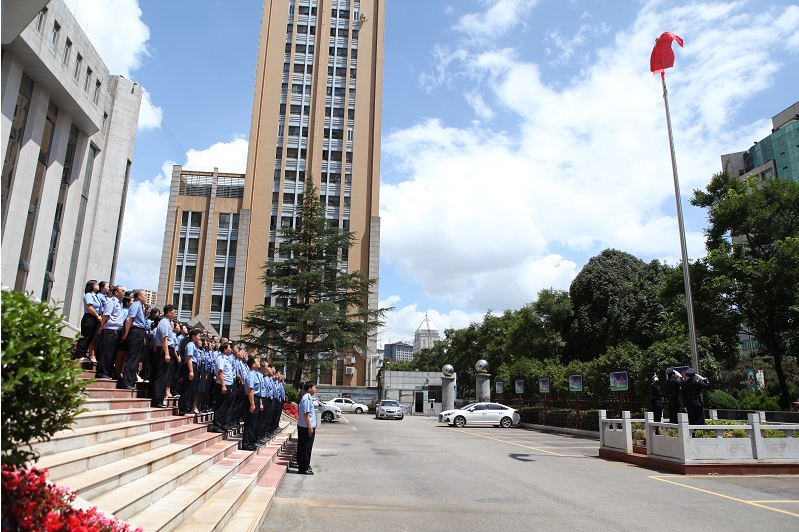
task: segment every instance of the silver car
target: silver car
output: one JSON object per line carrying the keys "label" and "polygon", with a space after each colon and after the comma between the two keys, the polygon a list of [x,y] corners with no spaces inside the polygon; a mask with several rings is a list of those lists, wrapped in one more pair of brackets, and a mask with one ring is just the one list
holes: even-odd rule
{"label": "silver car", "polygon": [[404,416],[403,410],[399,402],[395,400],[382,400],[376,408],[375,419],[397,419],[402,420]]}
{"label": "silver car", "polygon": [[499,426],[505,428],[518,424],[520,421],[520,416],[518,411],[504,405],[493,403],[484,402],[482,403],[473,403],[454,410],[443,411],[439,415],[438,421],[444,423],[458,427],[462,427],[467,425],[480,426]]}
{"label": "silver car", "polygon": [[325,422],[329,422],[338,421],[341,417],[341,411],[338,407],[326,404],[314,399],[313,401],[315,409],[319,411],[320,419]]}

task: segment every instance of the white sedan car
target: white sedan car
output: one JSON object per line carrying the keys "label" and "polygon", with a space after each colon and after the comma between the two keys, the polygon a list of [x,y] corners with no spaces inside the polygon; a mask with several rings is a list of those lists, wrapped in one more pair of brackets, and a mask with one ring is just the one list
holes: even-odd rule
{"label": "white sedan car", "polygon": [[496,403],[482,402],[484,403],[474,403],[466,405],[458,409],[440,412],[438,421],[444,423],[458,427],[462,427],[467,425],[474,426],[499,426],[505,428],[518,424],[520,421],[520,416],[518,411],[512,408]]}
{"label": "white sedan car", "polygon": [[319,413],[321,420],[326,422],[330,422],[339,420],[341,416],[341,411],[338,407],[319,402],[318,400],[314,399],[313,402],[315,408]]}
{"label": "white sedan car", "polygon": [[326,402],[326,404],[340,408],[342,412],[353,412],[357,414],[360,414],[368,411],[368,406],[364,404],[358,403],[350,399],[346,398],[336,398]]}

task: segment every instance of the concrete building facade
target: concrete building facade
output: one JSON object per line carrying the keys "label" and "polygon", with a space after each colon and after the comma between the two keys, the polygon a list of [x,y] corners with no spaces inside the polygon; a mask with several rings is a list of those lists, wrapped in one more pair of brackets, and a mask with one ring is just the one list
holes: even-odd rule
{"label": "concrete building facade", "polygon": [[63,311],[70,324],[78,325],[82,315],[81,300],[85,283],[90,279],[114,281],[126,196],[128,188],[142,92],[137,84],[122,77],[111,75],[99,55],[62,0],[36,1],[4,2],[2,44],[2,149],[5,156],[2,177],[2,283],[18,291],[29,292],[41,299],[63,302]]}
{"label": "concrete building facade", "polygon": [[414,359],[413,345],[406,342],[396,342],[384,344],[384,358],[388,358],[394,362],[403,361],[413,361]]}
{"label": "concrete building facade", "polygon": [[440,334],[435,325],[430,322],[429,318],[426,315],[425,318],[416,331],[414,337],[413,354],[417,354],[424,349],[432,348],[436,341],[440,340]]}
{"label": "concrete building facade", "polygon": [[[241,194],[222,209],[212,196],[190,198],[178,190],[188,174],[176,166],[167,218],[159,291],[179,304],[181,317],[206,324],[236,339],[242,332],[242,318],[259,305],[275,305],[261,279],[263,264],[275,257],[281,228],[294,227],[307,180],[313,178],[332,224],[356,234],[344,266],[349,271],[359,271],[374,279],[378,279],[380,226],[379,213],[379,180],[385,0],[264,0],[247,163]],[[329,384],[359,386],[370,383],[377,352],[376,338],[369,341],[367,353],[340,353],[335,356]],[[216,229],[221,212],[235,217],[235,258],[219,247]],[[224,282],[200,288],[221,265],[219,250],[227,253]],[[187,246],[182,260],[177,253],[181,237],[197,242],[196,254]],[[222,297],[221,321],[215,317],[212,302]],[[378,308],[376,286],[368,301],[371,308]],[[218,172],[206,172],[206,177],[214,179]],[[184,267],[182,277],[175,272]]]}

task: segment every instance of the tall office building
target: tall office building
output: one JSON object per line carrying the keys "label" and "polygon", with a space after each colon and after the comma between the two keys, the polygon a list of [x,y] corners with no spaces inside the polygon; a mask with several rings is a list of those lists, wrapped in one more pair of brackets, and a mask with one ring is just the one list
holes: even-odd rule
{"label": "tall office building", "polygon": [[440,334],[436,326],[432,324],[426,314],[426,317],[417,329],[414,336],[413,354],[416,354],[422,351],[423,349],[432,348],[436,341],[440,340]]}
{"label": "tall office building", "polygon": [[2,37],[2,149],[4,156],[2,175],[2,284],[19,291],[32,293],[37,299],[63,301],[63,312],[72,326],[81,323],[83,290],[87,279],[114,281],[122,224],[142,94],[139,85],[120,76],[113,76],[63,1],[29,0],[25,2],[3,2]]}
{"label": "tall office building", "polygon": [[752,147],[745,151],[722,155],[721,158],[723,170],[727,170],[731,175],[742,178],[751,174],[762,181],[774,178],[792,180],[799,182],[799,101],[776,115],[772,119],[772,133],[759,141],[755,141]]}
{"label": "tall office building", "polygon": [[[355,234],[355,244],[346,258],[347,271],[359,271],[376,280],[379,277],[379,163],[380,163],[381,106],[385,0],[265,0],[255,81],[249,152],[241,197],[223,213],[235,215],[235,257],[231,257],[229,245],[224,256],[213,246],[218,216],[194,200],[190,212],[188,196],[180,193],[180,183],[174,183],[167,220],[159,293],[180,297],[176,300],[182,316],[190,316],[198,323],[207,323],[218,331],[228,331],[231,337],[239,337],[243,317],[257,306],[278,304],[261,282],[262,266],[275,256],[280,228],[294,227],[307,180],[314,179],[331,223]],[[201,301],[193,283],[198,279],[175,275],[178,262],[178,231],[183,238],[183,219],[187,217],[185,231],[194,230],[199,247],[193,259],[216,264],[226,257],[224,290]],[[376,339],[369,341],[368,353],[341,353],[331,374],[331,384],[362,385],[369,381],[367,363],[377,352]],[[223,317],[222,322],[211,317],[214,295],[221,295]],[[375,287],[368,304],[377,309],[377,288]],[[177,168],[174,176],[183,180],[187,171]],[[216,329],[216,323],[229,322],[228,329]]]}

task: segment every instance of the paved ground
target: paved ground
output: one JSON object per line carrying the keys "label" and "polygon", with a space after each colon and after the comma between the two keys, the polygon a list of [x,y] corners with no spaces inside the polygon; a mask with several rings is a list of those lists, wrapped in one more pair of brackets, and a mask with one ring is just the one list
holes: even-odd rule
{"label": "paved ground", "polygon": [[457,429],[441,425],[431,418],[407,417],[403,421],[377,420],[367,415],[346,414],[337,424],[322,424],[317,435],[312,461],[315,476],[287,475],[277,493],[262,530],[393,531],[613,530],[770,530],[799,530],[799,476],[689,476],[673,475],[598,458],[598,441],[521,429],[477,428]]}

